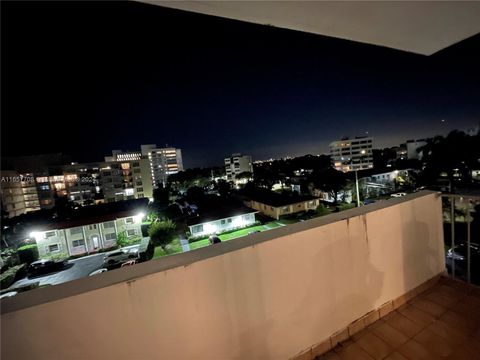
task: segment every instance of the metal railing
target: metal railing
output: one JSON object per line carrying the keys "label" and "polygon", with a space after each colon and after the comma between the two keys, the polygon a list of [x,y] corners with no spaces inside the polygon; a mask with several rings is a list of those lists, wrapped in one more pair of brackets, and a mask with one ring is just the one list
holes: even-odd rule
{"label": "metal railing", "polygon": [[[480,196],[472,195],[450,194],[441,194],[442,197],[444,224],[445,245],[450,249],[446,252],[446,259],[447,269],[453,278],[457,278],[480,286],[480,274],[478,270],[480,264],[475,264],[475,271],[472,275],[472,248],[476,251],[475,255],[477,262],[480,254],[478,247],[480,241],[477,237],[479,236],[480,220]],[[472,222],[473,218],[472,213],[475,214],[475,242],[472,242]],[[463,217],[465,228],[456,232],[456,227],[462,223],[455,219]],[[456,251],[462,248],[466,248],[464,254]]]}

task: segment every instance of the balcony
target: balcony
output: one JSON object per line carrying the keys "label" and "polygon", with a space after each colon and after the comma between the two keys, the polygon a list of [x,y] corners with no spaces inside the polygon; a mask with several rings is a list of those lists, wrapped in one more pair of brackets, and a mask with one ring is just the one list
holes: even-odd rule
{"label": "balcony", "polygon": [[[37,289],[2,300],[1,359],[31,358],[40,359],[112,359],[312,359],[317,356],[346,358],[360,348],[366,353],[365,358],[426,358],[446,323],[445,334],[459,341],[451,351],[464,351],[465,337],[476,347],[479,321],[473,323],[478,313],[478,288],[441,277],[446,274],[441,197],[436,193],[425,191],[243,237],[224,243],[49,287]],[[401,332],[400,324],[407,323],[426,322],[415,327],[419,332],[404,334],[408,339],[401,344],[390,343],[380,335],[383,330],[388,337],[393,332],[384,323]],[[377,337],[388,345],[388,352],[370,353],[363,347]]]}
{"label": "balcony", "polygon": [[[450,278],[441,277],[429,283],[431,287],[427,288],[423,287],[419,288],[380,311],[371,313],[350,326],[347,333],[340,334],[313,348],[302,355],[303,359],[314,358],[319,360],[376,359],[477,359],[480,352],[480,289],[468,285]],[[333,344],[333,349],[319,356],[315,356],[315,352],[322,352],[332,347]]]}

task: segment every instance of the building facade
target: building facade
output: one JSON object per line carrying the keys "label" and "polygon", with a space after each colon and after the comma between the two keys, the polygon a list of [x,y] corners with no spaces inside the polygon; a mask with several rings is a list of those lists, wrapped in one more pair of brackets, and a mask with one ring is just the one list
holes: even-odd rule
{"label": "building facade", "polygon": [[162,148],[158,148],[156,144],[143,144],[140,151],[123,152],[120,150],[113,150],[111,156],[105,156],[105,162],[123,162],[147,160],[149,165],[149,171],[152,184],[152,189],[162,185],[163,187],[166,183],[169,175],[174,174],[180,171],[183,171],[183,163],[181,149],[170,147]]}
{"label": "building facade", "polygon": [[202,237],[214,234],[220,233],[253,225],[255,222],[255,215],[256,211],[249,208],[238,209],[228,210],[224,213],[220,213],[210,216],[206,216],[195,219],[190,223],[189,228],[192,237]]}
{"label": "building facade", "polygon": [[245,172],[253,173],[252,157],[249,155],[243,155],[238,153],[224,159],[227,181],[231,181],[235,182],[240,179],[238,179],[238,175]]}
{"label": "building facade", "polygon": [[316,210],[320,203],[320,199],[312,196],[285,196],[275,193],[269,194],[271,195],[254,196],[249,200],[245,202],[245,205],[265,215],[277,220],[282,216],[293,214],[310,210]]}
{"label": "building facade", "polygon": [[106,202],[111,202],[132,199],[146,198],[153,199],[153,182],[151,177],[150,164],[147,158],[141,158],[137,160],[108,162],[104,163],[100,169],[100,186],[103,192],[103,195]]}
{"label": "building facade", "polygon": [[345,138],[339,141],[332,142],[330,145],[330,153],[335,169],[345,172],[369,169],[373,168],[373,156],[372,152],[373,142],[373,138],[369,137],[357,137],[353,139]]}
{"label": "building facade", "polygon": [[407,152],[407,158],[410,159],[416,159],[421,160],[423,156],[423,155],[422,151],[419,151],[419,149],[427,144],[426,140],[424,139],[420,139],[416,140],[409,140],[406,142]]}
{"label": "building facade", "polygon": [[113,248],[117,243],[117,238],[120,233],[124,233],[130,239],[142,237],[141,225],[143,214],[131,214],[115,214],[102,217],[49,225],[44,229],[40,229],[31,233],[31,237],[35,239],[38,249],[40,258],[46,257],[56,254],[63,254],[69,256],[80,255],[97,252],[103,249]]}
{"label": "building facade", "polygon": [[0,189],[1,193],[1,199],[2,209],[6,214],[10,218],[33,211],[40,210],[40,205],[35,180],[33,174],[21,174],[15,171],[1,171],[1,185]]}

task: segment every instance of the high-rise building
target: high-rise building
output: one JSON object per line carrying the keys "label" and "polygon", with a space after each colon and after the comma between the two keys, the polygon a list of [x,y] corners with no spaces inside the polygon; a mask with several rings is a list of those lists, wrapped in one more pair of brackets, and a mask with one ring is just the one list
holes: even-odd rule
{"label": "high-rise building", "polygon": [[141,146],[141,151],[135,151],[123,152],[120,150],[113,150],[111,156],[106,156],[104,160],[111,162],[128,161],[144,159],[147,159],[150,167],[150,174],[152,185],[154,188],[160,185],[165,185],[169,176],[183,170],[183,164],[181,150],[173,147],[157,148],[157,144],[145,144]]}
{"label": "high-rise building", "polygon": [[155,187],[166,184],[169,175],[175,174],[180,171],[183,171],[183,163],[181,149],[171,147],[161,148],[156,148],[155,144],[141,145],[142,155],[147,156],[150,163],[152,180]]}
{"label": "high-rise building", "polygon": [[249,155],[244,155],[237,153],[231,156],[224,159],[225,168],[226,172],[227,180],[230,181],[235,181],[238,175],[244,172],[254,173],[253,172],[252,157]]}
{"label": "high-rise building", "polygon": [[369,137],[355,137],[354,139],[344,138],[342,140],[333,142],[330,145],[330,152],[334,166],[337,170],[346,172],[373,168],[373,156],[372,154],[373,138]]}
{"label": "high-rise building", "polygon": [[33,174],[25,173],[27,174],[21,174],[15,171],[2,171],[1,184],[1,194],[2,210],[6,213],[9,218],[33,211],[40,210],[40,206],[35,181]]}
{"label": "high-rise building", "polygon": [[147,158],[142,158],[137,160],[107,162],[103,163],[100,168],[100,186],[103,192],[103,195],[106,202],[111,202],[130,199],[146,198],[153,199],[153,184],[151,176],[150,164]]}

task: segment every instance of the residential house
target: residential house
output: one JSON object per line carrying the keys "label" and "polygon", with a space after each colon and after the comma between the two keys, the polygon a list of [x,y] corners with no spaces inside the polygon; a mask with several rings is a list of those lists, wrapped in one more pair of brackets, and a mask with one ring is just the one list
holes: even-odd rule
{"label": "residential house", "polygon": [[253,225],[255,222],[255,214],[257,211],[247,207],[243,206],[242,207],[232,208],[222,208],[212,212],[202,215],[200,215],[190,220],[188,225],[190,232],[193,237],[198,237],[205,236],[216,233],[220,233]]}
{"label": "residential house", "polygon": [[280,216],[287,215],[310,210],[315,210],[320,203],[320,199],[313,196],[302,196],[294,192],[288,195],[267,191],[260,191],[250,197],[250,200],[246,201],[245,204],[253,209],[257,210],[263,214],[278,220]]}

